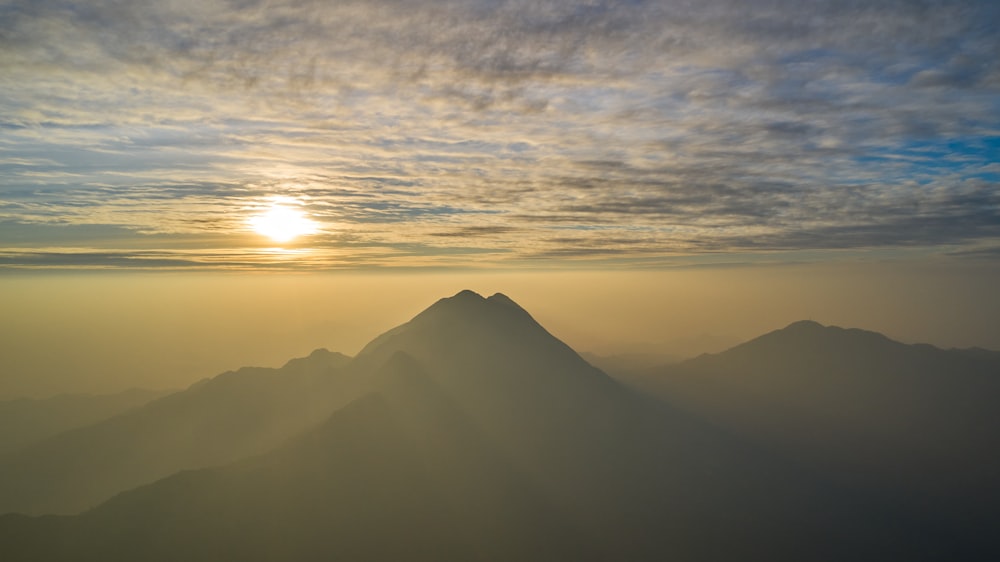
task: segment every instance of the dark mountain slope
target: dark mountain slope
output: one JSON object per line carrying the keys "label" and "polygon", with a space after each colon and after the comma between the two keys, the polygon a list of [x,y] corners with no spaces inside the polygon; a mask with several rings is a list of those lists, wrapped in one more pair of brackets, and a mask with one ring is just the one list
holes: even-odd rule
{"label": "dark mountain slope", "polygon": [[943,350],[927,345],[906,345],[869,331],[822,326],[814,322],[798,322],[719,354],[705,356],[649,372],[635,384],[665,402],[715,424],[839,482],[867,490],[904,509],[934,521],[933,526],[953,534],[971,546],[986,537],[982,527],[1000,523],[994,509],[1000,498],[1000,456],[995,445],[1000,429],[1000,354],[983,350]]}
{"label": "dark mountain slope", "polygon": [[60,434],[0,459],[0,512],[43,513],[75,513],[93,506],[119,492],[147,483],[181,470],[221,464],[265,451],[325,418],[334,409],[354,398],[347,378],[337,373],[349,358],[320,349],[308,358],[293,360],[281,369],[245,368],[196,383],[191,387],[94,425]]}

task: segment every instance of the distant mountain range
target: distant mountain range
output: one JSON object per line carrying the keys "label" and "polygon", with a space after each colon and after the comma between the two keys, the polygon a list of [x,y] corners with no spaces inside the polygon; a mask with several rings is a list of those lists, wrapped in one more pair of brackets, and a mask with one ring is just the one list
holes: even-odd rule
{"label": "distant mountain range", "polygon": [[0,401],[0,455],[71,429],[87,426],[148,403],[174,391],[131,389],[122,392],[110,394],[66,394],[44,399],[19,399]]}
{"label": "distant mountain range", "polygon": [[[907,393],[905,382],[961,377],[963,390],[981,383],[979,401],[995,399],[995,356],[986,352],[947,352],[898,344],[871,333],[796,325],[715,356],[706,356],[643,376],[642,393],[615,381],[546,331],[509,297],[463,292],[434,304],[409,322],[375,339],[353,359],[323,351],[275,370],[247,369],[222,375],[112,419],[50,439],[0,465],[0,480],[8,505],[32,505],[36,514],[57,503],[68,513],[138,484],[78,516],[0,516],[0,540],[5,560],[705,560],[971,560],[996,554],[989,535],[976,535],[976,526],[990,523],[987,514],[968,510],[955,520],[929,503],[923,511],[899,489],[873,494],[872,481],[839,476],[834,466],[791,455],[765,432],[734,430],[736,396],[749,388],[748,400],[770,406],[768,388],[788,378],[817,379],[816,387],[800,380],[792,390],[773,389],[777,405],[805,396],[833,402],[831,427],[861,428],[869,420],[851,416],[858,396],[825,379],[851,370],[858,391],[875,393],[872,404]],[[942,381],[938,392],[957,403],[967,395]],[[791,409],[758,414],[768,423],[800,413]],[[820,432],[813,437],[837,450],[851,446]],[[714,386],[727,398],[711,403],[701,392]],[[758,383],[740,379],[732,391],[724,387],[730,377],[761,377]],[[926,368],[924,376],[900,372],[912,364]]]}
{"label": "distant mountain range", "polygon": [[292,436],[328,417],[331,411],[358,396],[337,373],[350,360],[342,355],[319,349],[307,358],[293,360],[280,369],[246,368],[201,381],[188,388],[96,423],[49,437],[0,458],[0,512],[72,514],[90,508],[120,492],[142,485],[182,470],[217,465],[267,451]]}

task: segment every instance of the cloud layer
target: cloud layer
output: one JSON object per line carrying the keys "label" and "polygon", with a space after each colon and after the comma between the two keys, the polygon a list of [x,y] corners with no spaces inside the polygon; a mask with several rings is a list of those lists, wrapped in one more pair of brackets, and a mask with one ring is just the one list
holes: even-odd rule
{"label": "cloud layer", "polygon": [[[1000,6],[990,1],[540,1],[390,1],[228,0],[120,1],[12,0],[0,6],[0,233],[0,266],[193,267],[354,267],[376,265],[456,266],[609,259],[647,263],[712,253],[921,248],[958,255],[997,246],[1000,228]],[[276,196],[297,198],[323,230],[306,241],[311,258],[277,260],[248,230],[247,218]]]}

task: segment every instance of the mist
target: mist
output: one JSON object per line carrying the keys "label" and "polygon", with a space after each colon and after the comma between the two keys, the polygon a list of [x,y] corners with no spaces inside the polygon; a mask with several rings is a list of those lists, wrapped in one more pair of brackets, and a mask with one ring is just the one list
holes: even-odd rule
{"label": "mist", "polygon": [[577,350],[604,355],[645,354],[683,358],[718,351],[765,332],[804,319],[877,331],[907,343],[927,342],[942,347],[979,347],[1000,349],[1000,302],[994,288],[1000,285],[1000,268],[990,264],[926,260],[814,264],[721,266],[647,271],[534,271],[326,273],[293,274],[127,273],[29,273],[0,276],[0,362],[0,399],[50,396],[62,393],[101,393],[133,388],[182,388],[197,380],[246,365],[276,366],[321,347],[351,355],[386,327],[403,322],[439,296],[470,287],[485,293],[500,292],[512,295],[554,333]]}

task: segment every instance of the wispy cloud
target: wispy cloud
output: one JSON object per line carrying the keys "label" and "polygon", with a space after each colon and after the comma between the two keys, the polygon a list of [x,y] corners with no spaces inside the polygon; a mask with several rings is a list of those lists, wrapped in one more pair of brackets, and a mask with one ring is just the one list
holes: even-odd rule
{"label": "wispy cloud", "polygon": [[[190,259],[114,253],[142,249],[202,251],[201,265],[257,263],[230,255],[254,244],[245,219],[273,195],[294,196],[323,228],[308,242],[351,266],[427,263],[472,264],[633,256],[638,260],[706,252],[933,247],[974,247],[1000,238],[1000,42],[1000,7],[995,2],[685,1],[445,1],[175,0],[162,2],[11,0],[0,8],[0,220],[19,225],[0,244],[66,264],[131,267],[135,263],[169,268]],[[108,237],[63,256],[42,233],[45,228],[107,227]],[[43,258],[9,252],[0,266],[31,265]],[[333,260],[303,262],[329,268]]]}

